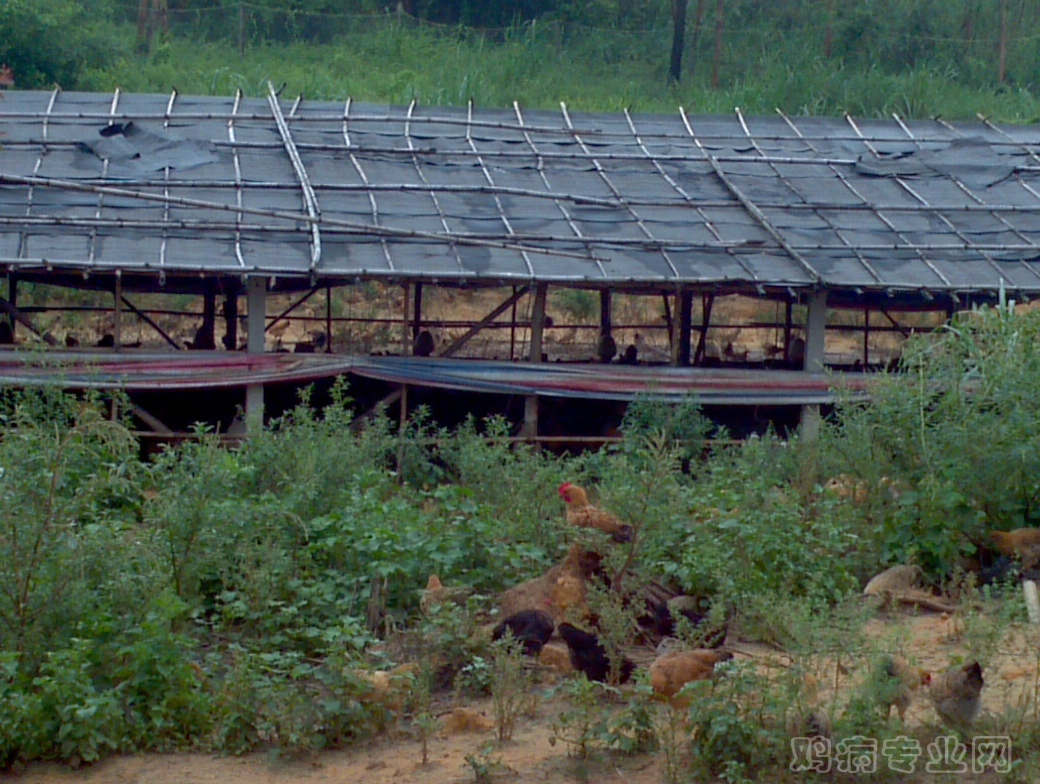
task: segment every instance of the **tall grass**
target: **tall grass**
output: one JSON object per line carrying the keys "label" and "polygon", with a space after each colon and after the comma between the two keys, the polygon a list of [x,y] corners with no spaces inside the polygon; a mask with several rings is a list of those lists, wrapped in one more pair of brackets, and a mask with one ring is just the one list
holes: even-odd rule
{"label": "tall grass", "polygon": [[478,106],[511,106],[515,100],[524,108],[557,109],[561,101],[580,111],[674,112],[679,105],[695,112],[728,113],[736,106],[749,113],[771,113],[777,108],[796,115],[833,115],[847,112],[860,117],[883,116],[970,118],[978,112],[1001,121],[1028,122],[1040,116],[1036,98],[1027,87],[988,86],[954,64],[923,64],[897,73],[867,59],[828,58],[797,36],[788,42],[776,36],[733,34],[723,50],[720,87],[713,89],[711,56],[702,37],[698,50],[688,53],[685,80],[678,86],[666,85],[667,28],[633,32],[588,28],[585,35],[565,35],[558,27],[533,25],[492,32],[404,25],[375,16],[364,30],[343,34],[335,44],[291,43],[250,45],[242,56],[229,57],[235,44],[174,37],[155,45],[149,54],[126,54],[102,67],[84,71],[75,88],[106,91],[116,87],[135,92],[167,92],[175,86],[181,93],[228,95],[239,89],[248,95],[263,95],[268,80],[286,87],[283,94],[321,100],[355,100],[365,102],[460,106],[472,99]]}

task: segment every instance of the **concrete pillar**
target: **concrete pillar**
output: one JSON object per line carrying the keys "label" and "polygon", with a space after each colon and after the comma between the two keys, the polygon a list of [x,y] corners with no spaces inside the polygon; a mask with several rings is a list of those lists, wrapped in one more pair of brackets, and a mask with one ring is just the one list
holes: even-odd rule
{"label": "concrete pillar", "polygon": [[[827,294],[825,290],[816,290],[809,295],[806,324],[805,351],[803,372],[821,375],[824,371],[824,360],[827,307]],[[807,405],[802,408],[800,432],[804,441],[814,441],[818,437],[820,425],[820,410],[818,405]]]}
{"label": "concrete pillar", "polygon": [[[266,304],[267,282],[266,277],[248,277],[247,284],[247,354],[252,355],[262,355],[265,351]],[[263,427],[264,405],[264,392],[262,384],[249,384],[246,389],[246,423],[247,433],[251,435],[261,432]]]}

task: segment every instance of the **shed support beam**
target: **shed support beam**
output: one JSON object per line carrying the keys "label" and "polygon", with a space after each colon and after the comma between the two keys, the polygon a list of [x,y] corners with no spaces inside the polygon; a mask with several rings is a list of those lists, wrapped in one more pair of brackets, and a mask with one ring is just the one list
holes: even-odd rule
{"label": "shed support beam", "polygon": [[612,325],[612,294],[610,290],[604,290],[600,292],[600,337],[602,338],[611,335]]}
{"label": "shed support beam", "polygon": [[[531,324],[531,335],[529,361],[533,363],[542,363],[542,341],[545,316],[545,308],[547,292],[547,284],[540,283],[535,285],[535,294],[532,311]],[[527,438],[538,438],[538,409],[539,399],[537,395],[529,395],[525,401],[525,409],[522,435]]]}
{"label": "shed support beam", "polygon": [[694,356],[694,365],[700,365],[704,362],[706,349],[706,338],[707,332],[710,326],[712,306],[713,308],[714,295],[702,296],[702,318],[699,330],[698,344]]}
{"label": "shed support beam", "polygon": [[[827,314],[827,291],[818,289],[809,295],[806,324],[805,353],[803,371],[819,375],[824,372],[825,337]],[[817,439],[820,427],[820,410],[818,405],[802,406],[801,423],[801,436],[803,440],[811,442]]]}
{"label": "shed support beam", "polygon": [[691,354],[692,307],[693,293],[684,289],[679,295],[680,299],[678,311],[679,327],[678,358],[678,365],[687,367],[690,363]]}
{"label": "shed support beam", "polygon": [[17,285],[17,279],[13,272],[8,274],[8,300],[14,311],[9,314],[9,321],[11,329],[12,341],[16,339],[16,328],[18,320],[15,315],[18,306]]}
{"label": "shed support beam", "polygon": [[[267,281],[264,277],[254,276],[247,279],[247,354],[252,355],[263,355],[265,351],[265,336]],[[262,432],[264,412],[264,390],[262,384],[249,384],[246,389],[246,426],[248,435],[254,435]]]}
{"label": "shed support beam", "polygon": [[421,316],[422,312],[423,289],[423,285],[420,281],[419,283],[414,284],[413,309],[412,337],[413,345],[421,330],[422,326]]}
{"label": "shed support beam", "polygon": [[24,326],[35,336],[49,345],[55,346],[57,343],[56,339],[48,332],[42,333],[36,329],[31,320],[15,306],[2,298],[0,298],[0,309],[11,317],[12,324],[16,322],[20,323]]}
{"label": "shed support beam", "polygon": [[117,271],[115,276],[114,287],[114,311],[113,315],[114,321],[113,335],[114,341],[114,351],[120,352],[122,347],[122,338],[121,334],[122,318],[122,293],[121,274]]}
{"label": "shed support beam", "polygon": [[225,322],[225,333],[224,344],[226,349],[230,351],[237,350],[238,344],[238,292],[237,288],[230,288],[225,295],[223,306],[223,314]]}

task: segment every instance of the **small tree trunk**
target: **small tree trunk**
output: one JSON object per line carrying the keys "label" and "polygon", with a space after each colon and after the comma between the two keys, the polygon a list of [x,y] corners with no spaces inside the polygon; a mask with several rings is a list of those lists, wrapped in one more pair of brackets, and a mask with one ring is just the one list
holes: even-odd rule
{"label": "small tree trunk", "polygon": [[687,11],[687,0],[673,0],[673,39],[672,43],[668,82],[675,85],[680,82],[685,33],[685,27]]}
{"label": "small tree trunk", "polygon": [[999,62],[998,69],[998,83],[1002,85],[1005,83],[1006,73],[1007,37],[1007,0],[1000,0],[1000,33],[998,53]]}
{"label": "small tree trunk", "polygon": [[717,0],[716,14],[715,41],[713,61],[712,80],[712,89],[718,89],[720,82],[720,65],[722,50],[722,40],[724,28],[724,0]]}
{"label": "small tree trunk", "polygon": [[140,0],[139,4],[137,26],[137,44],[139,48],[146,46],[150,38],[149,12],[150,0]]}
{"label": "small tree trunk", "polygon": [[692,75],[695,69],[696,60],[705,7],[705,0],[698,0],[691,42],[691,58],[689,68]]}
{"label": "small tree trunk", "polygon": [[824,52],[825,58],[829,59],[832,55],[833,39],[833,32],[835,13],[835,9],[834,0],[827,0],[826,7],[826,18],[824,36]]}
{"label": "small tree trunk", "polygon": [[240,56],[244,54],[245,50],[246,36],[246,17],[245,4],[240,2],[238,9],[238,49]]}

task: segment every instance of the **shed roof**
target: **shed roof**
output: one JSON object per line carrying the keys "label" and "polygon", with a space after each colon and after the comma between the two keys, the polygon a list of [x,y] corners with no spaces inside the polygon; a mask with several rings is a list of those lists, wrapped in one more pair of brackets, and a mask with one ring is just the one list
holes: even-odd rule
{"label": "shed roof", "polygon": [[470,108],[396,107],[267,98],[8,91],[0,106],[0,264],[16,271],[97,271],[174,277],[259,274],[307,282],[370,279],[507,284],[536,280],[565,285],[663,289],[683,286],[774,293],[821,286],[854,297],[1040,291],[1040,127],[891,119],[747,117],[738,110],[728,116],[605,114]]}

